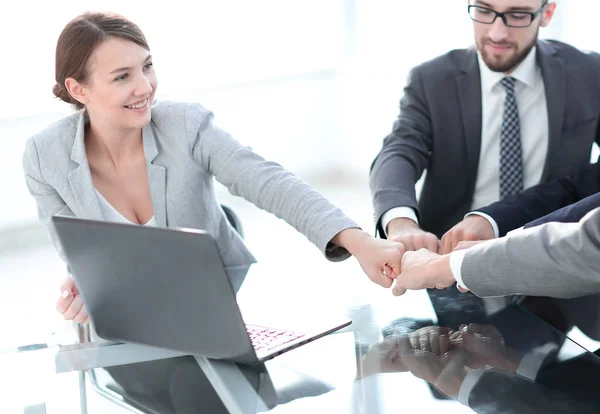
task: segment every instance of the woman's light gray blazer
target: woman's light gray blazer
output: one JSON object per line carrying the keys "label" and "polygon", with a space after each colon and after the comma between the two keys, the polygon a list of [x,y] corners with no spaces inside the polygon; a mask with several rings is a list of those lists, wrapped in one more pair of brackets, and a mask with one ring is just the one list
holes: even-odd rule
{"label": "woman's light gray blazer", "polygon": [[[358,226],[316,191],[274,162],[266,161],[247,147],[242,146],[228,134],[214,125],[212,113],[197,103],[165,102],[157,103],[152,109],[152,120],[143,130],[143,143],[148,172],[150,191],[156,220],[158,227],[178,227],[202,229],[211,234],[217,242],[225,266],[246,266],[256,261],[239,236],[230,226],[215,197],[213,186],[213,176],[233,194],[240,196],[283,219],[303,234],[331,260],[342,260],[350,256],[346,250],[328,243],[339,231]],[[53,229],[48,226],[50,218],[56,214],[96,220],[104,219],[96,197],[84,146],[84,132],[87,119],[85,112],[81,111],[53,124],[28,140],[23,160],[26,182],[29,190],[36,200],[40,219],[48,227],[52,241],[63,259]]]}

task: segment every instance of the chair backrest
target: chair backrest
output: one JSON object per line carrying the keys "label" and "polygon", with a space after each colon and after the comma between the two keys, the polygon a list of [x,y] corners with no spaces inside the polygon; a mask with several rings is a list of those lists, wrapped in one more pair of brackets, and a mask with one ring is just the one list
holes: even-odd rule
{"label": "chair backrest", "polygon": [[244,234],[242,224],[239,218],[235,212],[232,208],[222,203],[220,205],[228,220],[230,225],[235,229],[242,238],[244,238]]}

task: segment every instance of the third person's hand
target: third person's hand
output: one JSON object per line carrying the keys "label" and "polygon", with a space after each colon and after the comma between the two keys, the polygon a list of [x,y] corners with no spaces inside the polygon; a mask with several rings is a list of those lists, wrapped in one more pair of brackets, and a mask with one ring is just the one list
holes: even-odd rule
{"label": "third person's hand", "polygon": [[495,238],[494,230],[490,222],[484,217],[477,215],[470,215],[457,224],[447,232],[443,236],[440,242],[439,253],[442,254],[446,254],[451,252],[458,246],[460,242],[467,241],[478,241],[487,240]]}
{"label": "third person's hand", "polygon": [[391,221],[387,227],[387,232],[388,240],[402,243],[407,251],[416,251],[422,248],[426,249],[437,254],[439,245],[439,241],[435,235],[421,229],[417,223],[410,219],[404,218],[398,218]]}

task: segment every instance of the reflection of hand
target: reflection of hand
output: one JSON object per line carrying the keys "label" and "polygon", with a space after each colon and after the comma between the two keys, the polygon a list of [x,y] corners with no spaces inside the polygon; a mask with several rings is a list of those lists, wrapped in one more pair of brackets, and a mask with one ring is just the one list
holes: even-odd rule
{"label": "reflection of hand", "polygon": [[424,249],[414,252],[406,252],[402,259],[402,267],[400,276],[396,278],[394,287],[392,293],[397,296],[404,294],[408,290],[431,288],[435,288],[442,289],[450,286],[455,283],[455,280],[450,267],[448,255],[442,256]]}
{"label": "reflection of hand", "polygon": [[63,314],[64,320],[72,320],[79,323],[89,323],[89,318],[81,297],[78,291],[74,281],[71,277],[67,277],[64,281],[60,288],[61,296],[56,303],[56,308],[59,313]]}
{"label": "reflection of hand", "polygon": [[437,326],[429,326],[418,329],[408,334],[411,347],[414,350],[419,350],[429,352],[437,356],[443,355],[449,352],[457,346],[462,340],[459,332],[453,332],[450,328]]}
{"label": "reflection of hand", "polygon": [[495,236],[494,230],[490,222],[484,217],[477,215],[470,215],[466,218],[457,224],[442,236],[439,252],[441,254],[447,254],[454,250],[461,241],[479,241],[493,239]]}
{"label": "reflection of hand", "polygon": [[363,378],[377,373],[392,372],[403,372],[408,370],[402,359],[402,355],[407,352],[412,351],[407,336],[398,336],[392,335],[387,337],[382,341],[372,346],[369,350],[362,358],[360,362],[360,371],[358,377]]}
{"label": "reflection of hand", "polygon": [[332,241],[336,244],[345,248],[358,260],[363,270],[370,280],[384,287],[389,288],[392,284],[393,279],[397,277],[401,270],[401,265],[402,257],[405,251],[404,246],[400,243],[373,238],[364,231],[357,229],[346,229],[336,235]]}
{"label": "reflection of hand", "polygon": [[424,248],[436,253],[438,252],[439,241],[435,235],[424,231],[419,227],[417,223],[410,219],[404,218],[398,218],[391,221],[388,225],[386,231],[389,241],[402,242],[407,251],[415,251]]}
{"label": "reflection of hand", "polygon": [[492,325],[471,324],[460,326],[460,333],[462,337],[460,348],[468,353],[468,357],[466,363],[470,368],[479,369],[489,366],[500,367],[509,371],[516,372],[520,359],[521,359],[517,352],[505,346],[503,338],[499,331]]}
{"label": "reflection of hand", "polygon": [[462,383],[467,373],[465,365],[466,354],[461,351],[452,351],[443,355],[438,356],[426,351],[416,350],[413,355],[407,355],[403,356],[403,361],[413,375],[428,382],[445,394],[453,398],[457,398]]}

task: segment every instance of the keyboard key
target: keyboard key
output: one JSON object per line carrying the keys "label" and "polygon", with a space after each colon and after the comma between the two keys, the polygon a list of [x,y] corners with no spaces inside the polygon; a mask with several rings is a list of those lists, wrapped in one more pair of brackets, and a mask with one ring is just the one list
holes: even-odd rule
{"label": "keyboard key", "polygon": [[291,331],[262,327],[250,325],[246,325],[247,330],[253,346],[256,350],[266,350],[271,349],[304,336],[306,334]]}

